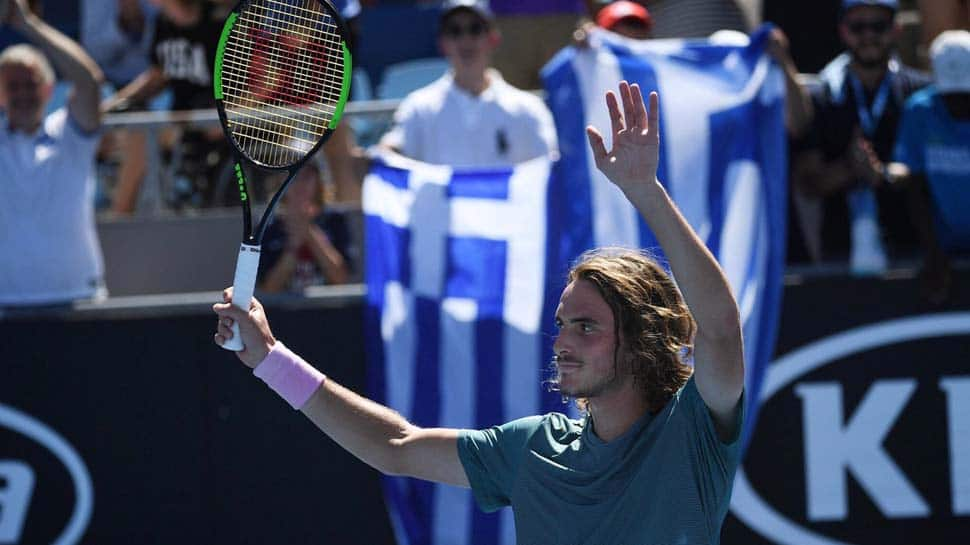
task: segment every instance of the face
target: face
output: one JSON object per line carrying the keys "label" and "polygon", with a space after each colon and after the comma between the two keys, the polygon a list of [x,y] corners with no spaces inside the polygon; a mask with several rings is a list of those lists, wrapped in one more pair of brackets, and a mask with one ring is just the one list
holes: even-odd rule
{"label": "face", "polygon": [[898,33],[892,13],[889,9],[873,6],[861,6],[852,9],[846,13],[840,25],[840,36],[855,60],[865,66],[879,66],[889,61]]}
{"label": "face", "polygon": [[593,284],[586,280],[579,279],[568,285],[563,292],[556,313],[556,321],[559,332],[553,347],[557,360],[557,370],[560,392],[564,395],[577,398],[595,398],[620,388],[630,380],[629,376],[618,368],[614,358],[617,339],[614,330],[614,317],[611,309]]}
{"label": "face", "polygon": [[24,129],[31,129],[41,121],[46,104],[50,97],[53,88],[51,84],[44,82],[39,69],[21,64],[8,64],[0,68],[0,101],[6,109],[10,124],[13,128]]}
{"label": "face", "polygon": [[485,21],[473,13],[466,10],[458,10],[443,21],[440,31],[439,44],[443,54],[449,61],[455,70],[484,70],[489,66],[492,52],[497,44],[497,36]]}

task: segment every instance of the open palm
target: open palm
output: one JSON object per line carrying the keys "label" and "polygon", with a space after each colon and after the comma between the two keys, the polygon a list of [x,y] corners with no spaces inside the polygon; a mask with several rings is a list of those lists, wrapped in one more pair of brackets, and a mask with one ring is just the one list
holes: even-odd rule
{"label": "open palm", "polygon": [[[625,192],[636,188],[639,184],[655,182],[659,155],[659,98],[657,92],[652,92],[649,97],[649,111],[646,107],[638,84],[630,85],[625,81],[621,81],[619,87],[620,99],[611,91],[606,92],[606,99],[611,121],[613,150],[607,151],[603,137],[595,127],[587,126],[587,133],[597,168]],[[619,101],[623,103],[623,112],[621,115]]]}

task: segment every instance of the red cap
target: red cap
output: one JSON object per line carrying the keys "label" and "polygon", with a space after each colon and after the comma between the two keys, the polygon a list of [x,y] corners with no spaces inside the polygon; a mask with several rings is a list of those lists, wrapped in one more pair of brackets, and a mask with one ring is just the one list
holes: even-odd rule
{"label": "red cap", "polygon": [[601,9],[596,16],[596,22],[598,26],[610,30],[620,21],[624,19],[633,19],[645,25],[648,30],[652,27],[652,19],[649,13],[645,7],[632,1],[621,0],[621,1],[612,2]]}

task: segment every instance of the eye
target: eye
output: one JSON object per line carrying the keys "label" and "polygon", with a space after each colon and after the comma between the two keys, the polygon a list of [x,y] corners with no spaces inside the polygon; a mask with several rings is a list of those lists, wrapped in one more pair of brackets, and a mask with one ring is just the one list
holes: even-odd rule
{"label": "eye", "polygon": [[563,321],[557,318],[555,320],[555,326],[557,329],[561,329],[563,325]]}
{"label": "eye", "polygon": [[587,322],[583,322],[582,324],[581,322],[580,328],[583,333],[591,333],[595,330],[594,329],[593,325]]}

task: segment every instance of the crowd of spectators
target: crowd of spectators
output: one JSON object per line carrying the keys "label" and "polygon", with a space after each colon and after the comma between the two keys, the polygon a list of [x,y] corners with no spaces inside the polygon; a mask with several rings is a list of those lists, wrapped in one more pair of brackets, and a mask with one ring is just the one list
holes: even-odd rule
{"label": "crowd of spectators", "polygon": [[[805,3],[747,0],[520,0],[458,0],[405,2],[339,0],[335,4],[349,22],[354,50],[385,38],[367,31],[367,13],[391,4],[434,8],[437,51],[422,54],[446,59],[448,72],[403,99],[379,145],[425,162],[467,166],[509,165],[557,150],[552,116],[537,94],[540,68],[563,46],[584,44],[584,36],[594,25],[636,39],[693,38],[738,41],[760,21],[777,23],[767,50],[786,75],[791,169],[789,263],[843,263],[856,274],[881,274],[897,262],[924,258],[925,295],[934,302],[947,300],[950,258],[970,252],[970,227],[965,216],[970,159],[968,8],[966,0],[833,0]],[[0,31],[0,45],[23,41],[35,45],[6,48],[0,58],[0,102],[4,120],[0,164],[8,180],[0,185],[6,208],[0,215],[6,248],[24,246],[21,263],[0,272],[0,304],[58,304],[103,293],[103,266],[94,226],[96,189],[107,195],[101,209],[121,216],[136,213],[148,163],[145,133],[134,129],[100,130],[102,115],[122,111],[211,109],[211,64],[223,19],[233,0],[77,0],[75,31],[80,45],[46,21],[57,7],[35,0],[8,0]],[[357,277],[352,235],[328,210],[329,201],[355,206],[369,158],[346,122],[323,149],[321,165],[305,169],[276,225],[278,254],[260,275],[266,291],[295,291],[311,283],[338,283]],[[212,124],[167,130],[161,140],[172,179],[164,196],[169,207],[199,208],[229,205],[216,184],[229,152],[220,129]],[[46,105],[56,102],[53,74],[46,60],[74,90],[53,113]],[[96,177],[96,163],[115,160],[119,163],[109,181]],[[24,157],[41,157],[45,148],[57,148],[56,160],[25,162]],[[917,32],[907,31],[903,14],[919,14]],[[26,221],[46,224],[44,229],[23,229]],[[26,219],[36,208],[50,213]],[[799,75],[818,72],[815,83]],[[52,267],[65,278],[49,278]]]}

